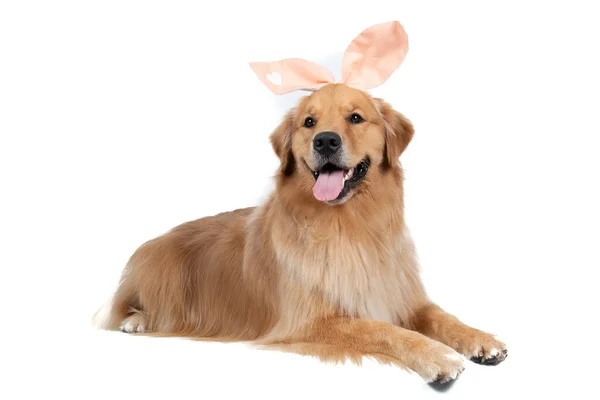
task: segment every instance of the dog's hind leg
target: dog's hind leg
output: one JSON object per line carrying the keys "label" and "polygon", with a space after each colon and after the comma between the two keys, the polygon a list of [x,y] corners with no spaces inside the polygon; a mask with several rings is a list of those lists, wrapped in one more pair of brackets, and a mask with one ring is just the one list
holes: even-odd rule
{"label": "dog's hind leg", "polygon": [[137,310],[132,310],[132,313],[123,320],[120,325],[120,331],[127,333],[145,333],[147,328],[146,327],[146,319],[143,314],[143,313]]}
{"label": "dog's hind leg", "polygon": [[331,361],[338,362],[348,360],[358,363],[365,357],[373,358],[383,363],[392,364],[415,371],[424,379],[429,382],[445,383],[456,379],[464,368],[463,357],[452,349],[441,343],[428,338],[416,332],[401,328],[385,322],[337,317],[315,322],[308,331],[295,334],[282,340],[276,340],[272,342],[262,341],[262,345],[272,346],[274,349],[315,356],[324,361]]}

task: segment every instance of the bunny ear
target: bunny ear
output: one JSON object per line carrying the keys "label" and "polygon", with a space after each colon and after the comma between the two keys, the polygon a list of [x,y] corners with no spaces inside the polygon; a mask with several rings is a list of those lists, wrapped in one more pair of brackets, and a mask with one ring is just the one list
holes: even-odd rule
{"label": "bunny ear", "polygon": [[306,60],[294,58],[270,62],[260,62],[250,63],[250,66],[262,82],[275,94],[284,94],[298,90],[313,90],[324,84],[333,83],[335,79],[332,73],[325,68],[315,63]]}
{"label": "bunny ear", "polygon": [[342,62],[342,79],[347,85],[361,89],[368,89],[378,86],[387,80],[403,61],[408,50],[408,37],[402,25],[397,21],[393,21],[372,26],[359,34],[350,44],[347,49]]}

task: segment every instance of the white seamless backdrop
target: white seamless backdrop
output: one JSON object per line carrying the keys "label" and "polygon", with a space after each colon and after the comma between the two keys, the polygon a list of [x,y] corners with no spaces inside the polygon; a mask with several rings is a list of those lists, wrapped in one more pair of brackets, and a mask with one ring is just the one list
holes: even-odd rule
{"label": "white seamless backdrop", "polygon": [[[0,2],[0,399],[251,398],[459,398],[557,395],[592,399],[597,367],[596,323],[599,222],[599,75],[597,14],[593,2],[511,1],[494,2],[322,1],[272,2],[44,1]],[[370,92],[384,98],[413,121],[417,134],[402,158],[406,174],[406,216],[419,251],[423,280],[432,298],[467,323],[499,335],[509,344],[510,357],[497,368],[470,364],[452,389],[442,394],[432,391],[418,376],[367,360],[363,366],[323,364],[311,358],[254,350],[242,345],[137,337],[91,329],[90,316],[111,295],[127,258],[143,242],[182,222],[259,203],[269,193],[278,163],[267,137],[299,94],[275,97],[255,78],[247,63],[300,56],[336,66],[348,42],[366,26],[394,19],[400,20],[409,34],[410,50],[404,63],[388,82]]]}

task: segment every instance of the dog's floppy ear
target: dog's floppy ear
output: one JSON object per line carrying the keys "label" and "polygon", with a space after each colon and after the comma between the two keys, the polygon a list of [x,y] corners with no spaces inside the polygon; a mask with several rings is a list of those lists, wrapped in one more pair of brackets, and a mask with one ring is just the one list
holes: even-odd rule
{"label": "dog's floppy ear", "polygon": [[395,110],[387,103],[379,98],[375,100],[379,106],[379,110],[384,120],[386,129],[385,136],[384,166],[388,168],[396,165],[400,156],[404,151],[414,136],[414,129],[412,123],[403,115],[399,112]]}
{"label": "dog's floppy ear", "polygon": [[291,135],[295,113],[295,109],[291,109],[285,116],[277,128],[271,133],[270,140],[273,148],[276,154],[279,158],[281,162],[280,169],[280,173],[286,176],[290,176],[293,174],[295,167],[295,161],[291,146]]}

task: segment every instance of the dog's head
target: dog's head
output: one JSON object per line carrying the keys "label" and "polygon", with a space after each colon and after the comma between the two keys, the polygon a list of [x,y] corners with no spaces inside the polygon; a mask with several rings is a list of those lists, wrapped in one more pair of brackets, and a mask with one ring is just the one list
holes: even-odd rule
{"label": "dog's head", "polygon": [[393,109],[382,100],[373,98],[366,93],[349,87],[343,84],[329,84],[301,100],[296,108],[290,110],[276,130],[271,134],[271,142],[276,153],[281,160],[280,175],[283,180],[295,181],[301,189],[307,190],[312,187],[312,193],[317,200],[333,205],[345,203],[356,193],[361,191],[361,187],[367,179],[376,180],[378,176],[399,168],[398,158],[410,142],[414,133],[412,125],[403,115]]}

